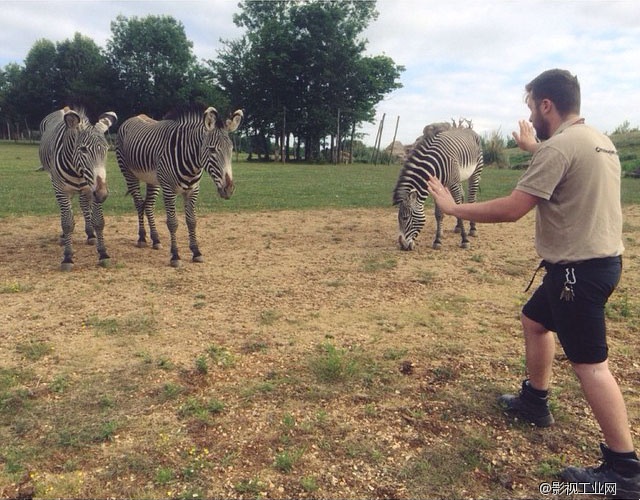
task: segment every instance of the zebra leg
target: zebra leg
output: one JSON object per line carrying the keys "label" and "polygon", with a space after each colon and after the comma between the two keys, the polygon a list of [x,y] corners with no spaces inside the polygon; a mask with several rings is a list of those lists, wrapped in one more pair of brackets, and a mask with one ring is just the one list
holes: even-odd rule
{"label": "zebra leg", "polygon": [[461,239],[461,245],[460,243],[461,248],[465,248],[465,249],[469,248],[470,244],[469,240],[468,239],[464,224],[462,219],[458,219],[457,226],[458,227],[459,225],[460,229]]}
{"label": "zebra leg", "polygon": [[98,264],[103,267],[108,267],[111,259],[107,253],[104,241],[104,234],[103,234],[105,223],[103,213],[102,203],[93,202],[91,211],[92,217],[92,223],[97,235],[97,240]]}
{"label": "zebra leg", "polygon": [[94,245],[96,242],[96,237],[92,220],[92,197],[91,193],[81,192],[79,196],[79,202],[82,213],[84,218],[85,224],[85,232],[87,236],[87,245]]}
{"label": "zebra leg", "polygon": [[[457,219],[456,227],[460,229],[461,241],[460,248],[469,248],[470,244],[468,239],[466,230],[462,219]],[[451,193],[457,205],[464,201],[463,189],[460,182],[451,188]]]}
{"label": "zebra leg", "polygon": [[[483,161],[482,154],[479,155],[478,164],[476,169],[469,179],[468,182],[468,203],[475,203],[477,195],[479,184],[480,179],[483,168]],[[474,221],[470,221],[470,228],[469,235],[473,237],[477,236],[476,224]]]}
{"label": "zebra leg", "polygon": [[[462,219],[457,219],[456,225],[454,228],[454,233],[456,234],[460,234],[464,233],[464,223]],[[464,200],[462,187],[460,184],[460,200],[459,202],[456,198],[456,203],[460,203],[464,202]]]}
{"label": "zebra leg", "polygon": [[474,237],[478,236],[477,235],[476,224],[474,221],[470,221],[470,227],[469,236]]}
{"label": "zebra leg", "polygon": [[145,202],[141,195],[139,181],[135,178],[135,187],[127,181],[128,189],[132,196],[136,210],[138,219],[138,236],[137,247],[142,248],[147,246],[145,225],[144,224]]}
{"label": "zebra leg", "polygon": [[[146,232],[144,224],[145,202],[141,195],[140,182],[138,178],[128,170],[121,168],[127,187],[127,194],[131,194],[138,217],[138,240],[136,244],[137,247],[142,248],[146,247],[147,243],[146,238]],[[147,191],[149,188],[147,185]]]}
{"label": "zebra leg", "polygon": [[74,228],[74,218],[71,203],[71,199],[68,194],[61,192],[56,192],[56,199],[60,209],[61,217],[61,225],[62,231],[61,242],[64,247],[63,258],[61,265],[61,271],[72,271],[74,263],[73,260],[72,235]]}
{"label": "zebra leg", "polygon": [[198,246],[196,231],[196,226],[197,222],[196,218],[195,207],[198,196],[199,189],[199,185],[196,185],[192,190],[184,195],[186,223],[188,228],[189,238],[189,246],[193,255],[192,262],[204,262],[204,260]]}
{"label": "zebra leg", "polygon": [[[156,250],[160,249],[161,245],[158,231],[156,226],[155,217],[155,205],[160,188],[156,185],[151,185],[147,184],[146,194],[146,198],[144,202],[144,210],[149,226],[152,243],[152,248]],[[144,226],[142,223],[142,230],[144,233]]]}
{"label": "zebra leg", "polygon": [[166,210],[167,220],[167,226],[170,233],[171,243],[171,258],[170,263],[171,267],[180,268],[182,263],[179,255],[176,235],[178,226],[178,220],[176,216],[176,194],[168,190],[163,188],[163,197]]}
{"label": "zebra leg", "polygon": [[437,250],[441,248],[442,245],[441,241],[442,237],[442,229],[443,213],[436,203],[434,207],[434,212],[436,224],[436,233],[435,238],[432,245],[432,248]]}

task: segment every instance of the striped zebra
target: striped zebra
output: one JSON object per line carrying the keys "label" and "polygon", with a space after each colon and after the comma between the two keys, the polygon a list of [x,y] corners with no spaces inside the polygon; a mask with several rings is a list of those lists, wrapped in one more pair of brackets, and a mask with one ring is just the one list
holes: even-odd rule
{"label": "striped zebra", "polygon": [[[162,190],[167,217],[167,224],[171,238],[171,266],[180,268],[181,262],[179,255],[176,234],[178,223],[176,215],[176,200],[178,193],[183,196],[186,221],[189,235],[189,245],[195,262],[204,262],[197,243],[195,206],[199,192],[199,185],[204,170],[212,177],[220,196],[229,199],[234,190],[231,161],[232,153],[232,143],[229,133],[237,129],[243,117],[242,111],[237,109],[228,120],[222,120],[215,108],[210,107],[205,110],[193,108],[170,114],[160,121],[154,120],[145,115],[139,115],[126,120],[118,131],[116,149],[118,164],[127,184],[128,192],[132,195],[138,216],[138,248],[147,245],[144,220],[145,214],[148,221],[153,248],[160,249],[160,241],[155,222],[154,208],[158,193]],[[140,182],[146,183],[145,198],[141,195]]]}
{"label": "striped zebra", "polygon": [[[480,138],[477,133],[468,128],[453,128],[441,132],[432,137],[423,136],[404,162],[393,195],[393,204],[399,207],[398,215],[399,233],[398,243],[402,250],[412,250],[415,245],[415,240],[425,224],[424,203],[428,193],[426,183],[428,174],[437,177],[451,192],[457,203],[461,203],[464,197],[462,182],[468,179],[468,202],[475,202],[483,165],[483,156]],[[441,248],[442,226],[443,213],[435,205],[436,235],[432,245],[434,249]],[[469,242],[463,222],[458,218],[455,232],[461,232],[461,247],[468,248]],[[475,222],[471,221],[469,235],[476,236]]]}
{"label": "striped zebra", "polygon": [[104,221],[102,205],[108,195],[106,176],[106,157],[109,146],[105,135],[109,128],[117,122],[117,115],[111,111],[102,114],[93,126],[82,109],[75,110],[65,107],[46,116],[40,124],[41,139],[39,149],[39,154],[42,167],[49,174],[60,210],[62,231],[61,244],[65,246],[61,270],[70,271],[73,267],[72,233],[75,225],[72,207],[72,197],[79,192],[79,202],[85,221],[85,229],[88,244],[96,244],[99,264],[105,267],[110,261],[106,250],[103,237]]}

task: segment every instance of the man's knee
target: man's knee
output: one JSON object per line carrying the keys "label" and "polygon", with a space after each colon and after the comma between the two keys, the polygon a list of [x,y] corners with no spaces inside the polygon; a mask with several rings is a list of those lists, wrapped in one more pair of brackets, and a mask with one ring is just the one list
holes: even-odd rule
{"label": "man's knee", "polygon": [[603,361],[590,363],[588,362],[575,362],[571,361],[571,364],[576,375],[582,383],[594,377],[599,377],[603,375],[609,376],[610,372],[607,359]]}
{"label": "man's knee", "polygon": [[544,325],[533,320],[528,317],[523,313],[521,313],[520,317],[523,329],[526,334],[531,334],[540,335],[550,332]]}

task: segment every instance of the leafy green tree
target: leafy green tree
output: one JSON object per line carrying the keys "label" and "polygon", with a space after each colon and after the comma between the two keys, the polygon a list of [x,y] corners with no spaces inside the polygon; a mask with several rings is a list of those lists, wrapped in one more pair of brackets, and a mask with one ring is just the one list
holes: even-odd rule
{"label": "leafy green tree", "polygon": [[18,97],[18,91],[22,77],[23,68],[15,63],[9,63],[0,73],[0,137],[9,139],[13,137],[19,125],[18,124],[22,117],[20,105],[17,101]]}
{"label": "leafy green tree", "polygon": [[12,91],[16,106],[30,129],[37,129],[41,120],[46,113],[50,112],[60,105],[57,99],[55,84],[57,73],[57,67],[56,48],[53,42],[45,39],[37,40],[26,57],[24,67]]}
{"label": "leafy green tree", "polygon": [[107,57],[117,79],[121,84],[117,91],[118,106],[124,116],[128,116],[139,113],[145,113],[158,118],[164,115],[167,111],[186,104],[190,101],[201,97],[194,82],[201,74],[192,51],[193,43],[187,39],[183,24],[170,16],[156,16],[152,15],[141,18],[136,17],[128,18],[120,15],[111,23],[112,37],[107,43]]}
{"label": "leafy green tree", "polygon": [[111,84],[113,80],[110,76],[109,68],[106,57],[92,39],[76,33],[73,39],[69,39],[57,44],[56,52],[57,72],[54,86],[56,93],[56,101],[65,105],[71,104],[85,107],[87,111],[96,115],[113,108],[114,100],[111,94]]}
{"label": "leafy green tree", "polygon": [[[239,4],[241,11],[233,17],[236,24],[248,30],[240,40],[226,41],[217,61],[209,61],[216,76],[216,83],[235,101],[241,101],[247,109],[247,125],[263,144],[269,144],[271,138],[279,139],[284,129],[286,139],[292,134],[299,144],[303,141],[307,160],[319,157],[321,141],[329,135],[333,136],[338,128],[343,131],[352,130],[356,124],[373,119],[376,104],[390,91],[401,86],[397,80],[403,69],[386,56],[365,57],[366,41],[359,39],[360,34],[377,15],[374,1],[316,1],[300,2],[281,0],[272,2],[246,1]],[[341,121],[337,127],[338,114]]]}
{"label": "leafy green tree", "polygon": [[108,82],[106,60],[100,49],[91,39],[76,33],[73,39],[56,44],[48,40],[43,39],[36,42],[28,53],[24,67],[14,64],[6,67],[1,97],[3,113],[16,127],[20,124],[31,130],[37,129],[42,118],[52,111],[67,105],[83,106],[91,114],[103,112],[112,100],[110,92],[103,82]]}
{"label": "leafy green tree", "polygon": [[112,24],[113,37],[108,43],[108,51],[103,51],[90,39],[78,33],[71,39],[55,44],[47,39],[38,40],[27,55],[24,66],[11,65],[0,73],[0,116],[13,127],[37,129],[42,118],[51,111],[66,105],[83,106],[93,116],[108,109],[116,111],[122,120],[134,114],[145,113],[159,118],[171,110],[192,103],[200,102],[214,105],[223,111],[227,101],[213,84],[213,74],[207,66],[197,63],[192,51],[192,44],[186,37],[182,24],[169,16],[149,16],[141,19],[119,16]]}

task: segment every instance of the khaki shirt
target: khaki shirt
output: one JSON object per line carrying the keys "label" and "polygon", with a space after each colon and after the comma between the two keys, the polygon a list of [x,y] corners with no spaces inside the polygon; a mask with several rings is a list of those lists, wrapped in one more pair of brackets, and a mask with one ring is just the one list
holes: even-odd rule
{"label": "khaki shirt", "polygon": [[565,263],[621,255],[624,250],[622,239],[622,214],[620,198],[621,167],[615,147],[608,137],[595,129],[582,123],[568,122],[562,125],[551,138],[544,142],[534,154],[529,167],[518,182],[516,189],[541,198],[536,209],[536,231],[535,246],[538,253],[543,259],[551,263]]}

